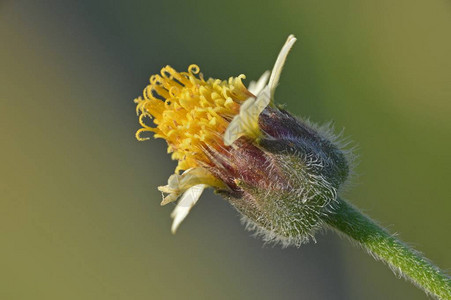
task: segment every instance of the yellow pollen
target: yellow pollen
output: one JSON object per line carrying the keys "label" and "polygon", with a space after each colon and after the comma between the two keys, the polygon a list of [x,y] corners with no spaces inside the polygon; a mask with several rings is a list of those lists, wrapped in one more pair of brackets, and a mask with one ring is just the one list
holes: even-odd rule
{"label": "yellow pollen", "polygon": [[[139,141],[148,139],[141,136],[142,132],[153,132],[155,138],[164,138],[168,144],[168,153],[172,153],[172,159],[178,160],[177,172],[200,166],[201,163],[211,163],[204,149],[213,148],[217,151],[224,149],[223,134],[234,116],[239,114],[241,104],[248,98],[253,96],[247,89],[242,82],[245,76],[231,77],[227,82],[211,78],[205,81],[197,65],[190,65],[187,72],[178,72],[168,65],[161,70],[161,75],[153,75],[150,79],[150,84],[144,89],[143,96],[135,99],[137,113],[142,128],[137,131],[136,136]],[[147,117],[153,120],[154,126],[150,126],[144,122]]]}

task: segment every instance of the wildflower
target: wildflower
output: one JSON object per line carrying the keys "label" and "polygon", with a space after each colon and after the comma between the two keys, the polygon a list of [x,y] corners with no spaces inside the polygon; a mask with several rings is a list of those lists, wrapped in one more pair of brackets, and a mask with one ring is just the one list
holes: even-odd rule
{"label": "wildflower", "polygon": [[[258,81],[250,83],[247,88],[243,83],[244,75],[229,78],[226,82],[212,78],[205,80],[198,66],[190,65],[187,72],[178,72],[169,66],[162,69],[160,75],[153,75],[142,96],[134,100],[137,104],[136,110],[142,127],[136,134],[137,140],[146,140],[142,133],[152,132],[156,138],[164,138],[168,144],[168,151],[178,163],[174,174],[169,177],[168,184],[158,188],[164,195],[162,205],[179,200],[171,215],[173,219],[172,232],[174,232],[198,200],[204,189],[210,187],[223,196],[242,214],[248,229],[253,229],[267,241],[281,242],[284,246],[293,245],[298,246],[313,236],[316,230],[323,226],[333,228],[359,244],[375,257],[387,263],[391,268],[423,289],[426,293],[442,299],[451,299],[451,281],[448,275],[379,226],[337,195],[348,177],[352,158],[339,145],[336,138],[327,127],[321,127],[304,120],[297,119],[274,103],[274,94],[286,57],[296,39],[290,34],[278,57],[272,72],[265,72]],[[145,118],[153,120],[153,125],[148,125]]]}
{"label": "wildflower", "polygon": [[[172,214],[173,220],[172,231],[175,231],[197,201],[205,188],[211,187],[228,199],[230,203],[242,213],[250,229],[254,228],[268,240],[280,241],[286,244],[300,244],[321,225],[321,215],[327,214],[336,198],[339,186],[346,180],[348,169],[345,156],[326,134],[318,130],[315,125],[299,120],[274,104],[274,94],[285,60],[296,39],[291,34],[283,47],[271,72],[267,71],[255,82],[251,82],[247,88],[243,83],[244,75],[232,77],[225,81],[210,78],[205,80],[197,65],[190,65],[187,72],[178,72],[169,66],[163,68],[160,75],[153,75],[141,98],[136,99],[136,108],[142,128],[137,131],[137,140],[145,140],[143,132],[154,132],[154,137],[166,139],[168,146],[168,151],[178,163],[175,173],[169,179],[167,185],[158,188],[166,195],[161,204],[166,204],[180,199]],[[146,117],[153,120],[153,126],[146,124]]]}

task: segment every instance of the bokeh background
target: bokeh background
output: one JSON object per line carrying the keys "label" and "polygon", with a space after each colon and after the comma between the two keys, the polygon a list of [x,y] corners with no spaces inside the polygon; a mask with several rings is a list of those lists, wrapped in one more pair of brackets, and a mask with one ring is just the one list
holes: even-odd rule
{"label": "bokeh background", "polygon": [[175,236],[170,234],[170,207],[160,207],[161,196],[155,187],[164,184],[176,165],[166,154],[166,147],[162,139],[141,143],[133,138],[138,125],[132,100],[141,94],[151,75],[168,63],[180,71],[197,62],[206,76],[225,78],[243,73],[252,80],[271,67],[288,34],[294,33],[298,38],[282,76],[275,98],[294,113],[319,122],[332,121],[359,145],[360,162],[354,186],[345,196],[445,269],[451,268],[450,233],[451,101],[451,4],[444,0],[390,1],[331,0],[313,1],[89,1],[0,1],[0,299],[402,299],[425,299],[423,292],[392,274],[390,270],[331,232],[318,235],[318,242],[305,245],[299,249],[264,246],[240,225],[238,214],[222,199],[210,192],[203,196]]}

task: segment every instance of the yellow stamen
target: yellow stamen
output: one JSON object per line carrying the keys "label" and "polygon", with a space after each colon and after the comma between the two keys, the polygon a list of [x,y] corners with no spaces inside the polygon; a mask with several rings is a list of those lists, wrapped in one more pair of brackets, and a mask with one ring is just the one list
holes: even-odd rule
{"label": "yellow stamen", "polygon": [[[223,135],[230,122],[240,111],[241,104],[247,99],[253,96],[242,83],[245,76],[232,77],[227,81],[212,79],[204,80],[198,65],[190,65],[187,72],[178,72],[168,65],[161,70],[161,75],[153,75],[150,79],[150,84],[145,89],[142,97],[135,99],[137,113],[140,114],[139,121],[143,127],[137,131],[136,136],[138,140],[148,140],[140,135],[144,132],[153,132],[156,138],[164,138],[168,144],[168,152],[172,153],[172,158],[179,161],[176,171],[199,167],[201,163],[210,163],[209,159],[204,151],[208,148],[224,149]],[[146,117],[153,119],[154,127],[145,123]]]}

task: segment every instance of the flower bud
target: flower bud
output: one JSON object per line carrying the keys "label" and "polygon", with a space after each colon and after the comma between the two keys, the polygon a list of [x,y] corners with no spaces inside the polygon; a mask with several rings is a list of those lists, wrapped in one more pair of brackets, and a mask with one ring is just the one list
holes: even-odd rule
{"label": "flower bud", "polygon": [[[251,147],[242,141],[234,148],[230,167],[238,174],[232,174],[225,169],[215,174],[224,181],[233,179],[236,186],[230,191],[221,192],[242,215],[248,229],[255,230],[266,241],[273,241],[280,242],[284,245],[299,245],[309,239],[322,224],[322,218],[333,212],[333,205],[337,198],[338,190],[348,177],[349,171],[348,163],[344,152],[330,139],[327,131],[307,122],[301,121],[282,109],[269,107],[260,114],[259,127],[264,133],[257,146]],[[228,186],[234,186],[229,182]]]}
{"label": "flower bud", "polygon": [[[272,72],[265,72],[257,82],[251,82],[247,88],[242,83],[243,75],[224,81],[213,79],[204,80],[197,65],[191,65],[187,72],[180,73],[168,66],[162,69],[161,74],[152,76],[151,83],[144,91],[143,97],[136,99],[140,123],[144,127],[137,131],[137,139],[144,140],[140,135],[144,132],[153,132],[156,137],[164,138],[168,144],[168,152],[172,152],[172,158],[179,161],[175,174],[170,177],[167,185],[158,188],[165,194],[162,205],[181,199],[171,215],[174,219],[172,229],[173,233],[198,200],[203,190],[209,186],[225,197],[242,215],[249,229],[255,229],[266,240],[298,245],[312,237],[316,229],[321,227],[323,217],[332,213],[339,189],[349,176],[349,166],[344,153],[337,145],[330,131],[294,117],[274,104],[273,98],[287,54],[296,40],[293,36],[289,36],[277,59]],[[144,121],[146,117],[153,119],[154,126],[147,125]]]}

